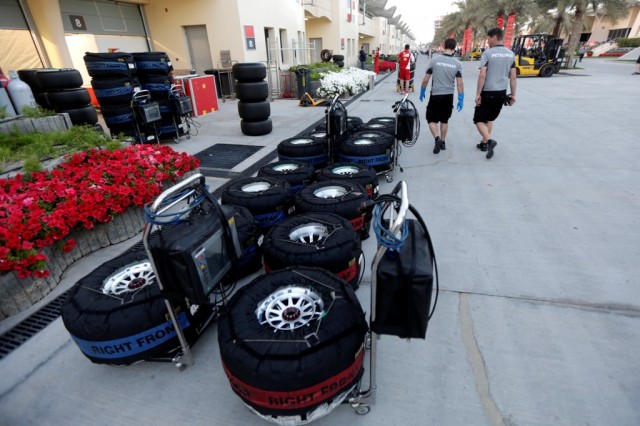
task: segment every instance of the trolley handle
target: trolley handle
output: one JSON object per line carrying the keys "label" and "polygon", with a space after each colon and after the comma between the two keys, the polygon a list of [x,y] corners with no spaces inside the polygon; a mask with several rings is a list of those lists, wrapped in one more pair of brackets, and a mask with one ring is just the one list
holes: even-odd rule
{"label": "trolley handle", "polygon": [[400,199],[400,206],[397,212],[397,216],[391,224],[389,230],[394,234],[398,232],[406,219],[406,215],[409,209],[408,189],[405,181],[400,181],[391,193],[393,195],[397,195]]}
{"label": "trolley handle", "polygon": [[200,186],[204,187],[205,183],[205,177],[201,174],[195,174],[177,184],[169,188],[160,194],[153,203],[148,210],[152,213],[157,213],[160,208],[163,204],[166,199],[172,195],[185,189],[192,185],[194,182],[199,181]]}

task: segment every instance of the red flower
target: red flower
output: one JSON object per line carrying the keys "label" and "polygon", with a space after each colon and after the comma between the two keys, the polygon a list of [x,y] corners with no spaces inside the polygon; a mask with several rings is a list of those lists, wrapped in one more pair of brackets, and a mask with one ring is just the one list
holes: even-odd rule
{"label": "red flower", "polygon": [[[16,271],[21,279],[32,274],[38,277],[48,276],[49,272],[45,270],[45,256],[37,250],[64,240],[74,228],[92,229],[96,223],[105,223],[131,206],[142,206],[151,201],[161,192],[161,181],[172,181],[199,166],[199,160],[184,153],[178,153],[168,146],[154,145],[136,145],[113,151],[95,150],[74,154],[68,157],[67,161],[51,171],[33,173],[27,178],[19,174],[10,179],[0,179],[0,271]],[[66,253],[76,246],[75,240],[67,239],[62,248]]]}

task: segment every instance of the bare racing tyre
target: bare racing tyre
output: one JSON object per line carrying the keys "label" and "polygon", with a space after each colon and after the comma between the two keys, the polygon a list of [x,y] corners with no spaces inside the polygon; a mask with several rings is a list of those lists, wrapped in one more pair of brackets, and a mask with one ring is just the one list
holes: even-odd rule
{"label": "bare racing tyre", "polygon": [[266,165],[258,171],[258,177],[273,177],[282,179],[286,181],[290,184],[291,188],[294,193],[309,184],[313,182],[315,174],[315,169],[306,163],[297,161],[288,160],[286,161],[280,161]]}
{"label": "bare racing tyre", "polygon": [[38,86],[44,91],[77,88],[81,87],[83,83],[82,76],[78,70],[69,68],[62,68],[58,69],[43,69],[38,71],[35,76]]}
{"label": "bare racing tyre", "polygon": [[331,181],[341,181],[360,184],[365,189],[368,196],[373,199],[377,197],[378,193],[378,178],[375,170],[365,165],[356,163],[344,162],[339,162],[330,165],[321,170],[318,174],[318,182]]}
{"label": "bare racing tyre", "polygon": [[297,267],[277,271],[260,276],[236,292],[229,302],[218,323],[218,339],[222,364],[232,389],[253,413],[270,422],[281,424],[305,424],[326,415],[339,405],[358,385],[363,373],[364,343],[367,327],[362,308],[350,284],[329,272],[318,268]]}
{"label": "bare racing tyre", "polygon": [[238,238],[242,252],[238,259],[236,271],[231,271],[223,278],[223,282],[230,284],[255,272],[262,268],[262,252],[259,242],[261,235],[258,222],[250,211],[246,207],[229,205],[227,206],[221,206],[223,210],[231,209],[231,215],[225,211],[225,216],[234,218],[235,225]]}
{"label": "bare racing tyre", "polygon": [[241,82],[254,82],[261,81],[265,79],[267,74],[265,65],[261,63],[235,63],[232,68],[232,73],[235,79]]}
{"label": "bare racing tyre", "polygon": [[93,106],[89,104],[83,107],[70,109],[57,109],[56,112],[61,113],[65,113],[69,114],[70,119],[73,125],[83,125],[87,124],[93,126],[98,122],[97,112]]}
{"label": "bare racing tyre", "polygon": [[284,220],[290,212],[293,202],[293,193],[288,182],[278,178],[258,177],[249,177],[247,178],[242,178],[228,184],[222,192],[221,201],[222,205],[233,205],[245,207],[254,215],[262,231],[266,233],[270,227]]}
{"label": "bare racing tyre", "polygon": [[83,58],[89,75],[94,78],[104,78],[129,77],[136,74],[136,66],[133,55],[124,52],[102,53],[95,53],[87,52]]}
{"label": "bare racing tyre", "polygon": [[235,87],[236,93],[236,97],[241,101],[263,101],[269,97],[268,88],[268,83],[265,81],[258,81],[256,82],[237,82]]}
{"label": "bare racing tyre", "polygon": [[262,246],[265,268],[267,272],[292,266],[310,266],[322,268],[334,273],[351,284],[354,289],[358,289],[359,271],[358,260],[362,250],[360,240],[352,225],[347,219],[333,214],[321,213],[306,213],[288,218],[272,228],[266,235]]}
{"label": "bare racing tyre", "polygon": [[364,213],[359,211],[360,208],[369,198],[365,190],[360,184],[347,182],[331,181],[325,181],[312,184],[301,190],[295,195],[295,207],[297,213],[304,213],[315,212],[336,214],[349,220],[361,239],[366,239],[369,235],[370,222]]}
{"label": "bare racing tyre", "polygon": [[273,124],[271,119],[269,118],[259,121],[255,121],[241,120],[240,126],[243,134],[250,136],[260,136],[268,134],[273,130]]}
{"label": "bare racing tyre", "polygon": [[132,54],[138,74],[143,75],[157,74],[158,75],[167,75],[174,70],[169,57],[165,52],[139,52]]}
{"label": "bare racing tyre", "polygon": [[[334,62],[338,67],[343,68],[344,66],[344,61],[334,61]],[[335,55],[334,58],[335,60]]]}
{"label": "bare racing tyre", "polygon": [[554,65],[550,64],[546,65],[544,65],[540,70],[539,75],[542,77],[552,77],[555,72],[555,70]]}
{"label": "bare racing tyre", "polygon": [[57,91],[53,91],[45,92],[45,94],[48,105],[54,109],[71,109],[85,106],[91,103],[90,93],[84,88],[75,88],[73,89],[69,89]]}
{"label": "bare racing tyre", "polygon": [[334,62],[344,61],[344,55],[341,55],[337,54],[332,56],[334,57],[332,58]]}
{"label": "bare racing tyre", "polygon": [[120,78],[100,79],[92,79],[91,84],[94,90],[94,93],[101,107],[108,106],[116,106],[129,105],[136,89],[140,87],[140,82],[136,79],[125,77]]}
{"label": "bare racing tyre", "polygon": [[320,168],[326,166],[327,162],[327,158],[328,142],[327,138],[319,138],[308,136],[303,136],[283,140],[278,144],[277,149],[278,156],[281,161],[299,161],[308,163],[316,168]]}
{"label": "bare racing tyre", "polygon": [[379,117],[370,120],[369,122],[361,126],[361,131],[374,131],[383,132],[389,134],[393,137],[395,134],[395,128],[396,124],[395,121],[395,117]]}
{"label": "bare racing tyre", "polygon": [[[167,309],[146,252],[141,250],[123,254],[97,268],[75,284],[61,310],[63,323],[82,353],[94,363],[125,365],[166,354],[180,347],[173,324],[167,320]],[[182,329],[192,328],[193,318],[186,307],[178,312],[178,318]],[[194,336],[188,333],[189,339]]]}
{"label": "bare racing tyre", "polygon": [[331,51],[327,49],[323,49],[320,53],[321,60],[324,62],[327,62],[331,60],[333,55],[332,55]]}
{"label": "bare racing tyre", "polygon": [[250,121],[260,121],[265,120],[269,118],[271,113],[270,104],[269,100],[262,100],[260,101],[239,101],[237,105],[240,118]]}

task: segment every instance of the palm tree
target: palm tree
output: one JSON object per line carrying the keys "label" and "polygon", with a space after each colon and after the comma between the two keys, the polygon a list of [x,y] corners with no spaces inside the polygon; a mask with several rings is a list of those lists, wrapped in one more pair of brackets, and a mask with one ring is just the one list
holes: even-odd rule
{"label": "palm tree", "polygon": [[576,53],[577,47],[584,24],[584,15],[589,5],[591,6],[594,12],[600,9],[605,10],[608,18],[613,22],[622,17],[626,16],[629,10],[626,0],[574,0],[569,8],[574,11],[573,15],[574,19],[573,24],[569,38],[569,43],[567,50],[569,56],[568,60],[571,64]]}

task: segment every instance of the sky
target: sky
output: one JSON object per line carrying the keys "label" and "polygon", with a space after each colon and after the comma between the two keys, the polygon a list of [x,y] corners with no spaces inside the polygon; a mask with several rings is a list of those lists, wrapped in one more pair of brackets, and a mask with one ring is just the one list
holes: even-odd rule
{"label": "sky", "polygon": [[385,8],[387,9],[393,6],[397,7],[396,12],[394,16],[401,15],[401,21],[406,23],[416,38],[417,43],[423,42],[428,43],[432,41],[434,36],[433,24],[435,19],[459,9],[453,5],[453,0],[387,0]]}

